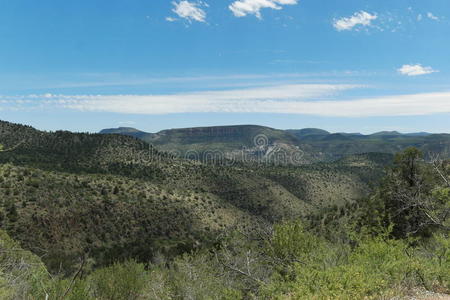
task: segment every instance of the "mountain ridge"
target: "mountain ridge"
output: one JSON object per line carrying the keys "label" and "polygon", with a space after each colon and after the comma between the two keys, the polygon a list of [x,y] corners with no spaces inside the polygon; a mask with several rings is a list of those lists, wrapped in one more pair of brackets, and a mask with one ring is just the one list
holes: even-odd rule
{"label": "mountain ridge", "polygon": [[332,132],[319,128],[310,127],[298,129],[278,129],[268,126],[252,124],[242,124],[240,125],[224,125],[204,126],[188,127],[184,127],[165,129],[155,132],[149,132],[137,129],[138,128],[124,126],[107,128],[101,130],[97,133],[104,134],[131,133],[156,134],[169,131],[191,130],[212,129],[245,127],[266,128],[285,131],[294,134],[294,135],[299,134],[299,136],[317,135],[340,134],[345,135],[368,136],[398,135],[403,136],[424,136],[433,135],[450,134],[442,132],[440,133],[434,133],[422,131],[420,132],[405,132],[405,133],[397,131],[381,131],[367,134],[363,134],[359,132]]}
{"label": "mountain ridge", "polygon": [[226,156],[240,159],[235,154],[245,148],[250,148],[252,153],[262,150],[256,144],[257,137],[261,138],[266,147],[265,154],[269,148],[281,149],[289,156],[295,155],[296,151],[302,151],[303,163],[311,163],[321,161],[330,161],[338,159],[346,155],[359,154],[370,152],[379,152],[392,154],[411,146],[417,147],[424,152],[438,154],[445,158],[450,156],[450,134],[433,134],[424,132],[410,133],[401,133],[397,131],[383,131],[365,135],[358,133],[332,133],[322,129],[314,128],[280,130],[264,126],[252,125],[234,125],[232,126],[219,126],[169,129],[154,133],[144,133],[136,129],[135,131],[115,129],[110,129],[101,133],[111,133],[130,135],[143,140],[162,150],[172,152],[182,156],[191,151],[196,151],[202,153],[206,151],[221,151]]}

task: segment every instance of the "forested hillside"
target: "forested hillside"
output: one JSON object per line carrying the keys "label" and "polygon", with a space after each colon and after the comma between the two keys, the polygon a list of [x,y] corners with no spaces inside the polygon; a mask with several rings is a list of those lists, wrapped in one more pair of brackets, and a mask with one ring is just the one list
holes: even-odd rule
{"label": "forested hillside", "polygon": [[423,163],[421,152],[412,148],[395,156],[394,164],[388,169],[381,185],[364,201],[338,208],[329,208],[327,212],[315,212],[316,218],[299,219],[261,226],[250,232],[235,230],[224,234],[208,247],[188,252],[171,259],[162,253],[152,260],[139,262],[133,259],[123,261],[119,258],[107,267],[97,268],[93,264],[88,252],[80,255],[75,269],[71,271],[63,267],[58,276],[50,275],[39,257],[25,250],[0,229],[0,298],[5,299],[67,299],[80,300],[109,299],[119,300],[156,299],[294,299],[446,299],[450,290],[450,246],[449,233],[450,170],[448,162]]}
{"label": "forested hillside", "polygon": [[142,141],[129,136],[57,132],[42,132],[26,126],[0,122],[0,140],[4,149],[0,154],[0,193],[2,197],[0,217],[1,226],[25,247],[42,256],[53,271],[63,262],[69,270],[81,253],[88,252],[94,265],[105,265],[120,257],[139,257],[143,260],[150,260],[161,251],[170,256],[214,242],[216,236],[233,229],[248,231],[273,222],[301,217],[328,206],[342,206],[349,202],[355,202],[370,191],[372,185],[382,174],[383,167],[392,158],[374,155],[354,157],[359,163],[340,162],[300,167],[286,167],[262,163],[241,165],[208,164],[177,158],[159,151]]}
{"label": "forested hillside", "polygon": [[59,132],[44,132],[22,125],[0,122],[0,297],[8,299],[176,299],[360,299],[404,294],[417,287],[444,293],[449,291],[448,265],[450,261],[448,242],[449,164],[443,161],[426,162],[419,150],[412,148],[401,154],[370,153],[346,156],[335,161],[301,165],[278,163],[274,161],[202,161],[181,158],[158,150],[141,140],[131,136]]}

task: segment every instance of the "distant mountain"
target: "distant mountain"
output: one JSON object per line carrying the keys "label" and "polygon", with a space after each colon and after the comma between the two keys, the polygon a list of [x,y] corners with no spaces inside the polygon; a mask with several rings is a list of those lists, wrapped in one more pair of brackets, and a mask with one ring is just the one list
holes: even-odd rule
{"label": "distant mountain", "polygon": [[141,131],[134,128],[128,127],[118,127],[120,128],[116,128],[104,129],[99,132],[101,134],[117,134],[126,135],[138,138],[143,140],[147,140],[153,138],[154,134]]}
{"label": "distant mountain", "polygon": [[252,125],[239,125],[237,126],[226,126],[204,127],[174,129],[164,130],[154,134],[150,133],[144,133],[138,130],[120,129],[122,128],[103,130],[99,133],[112,133],[126,135],[131,135],[147,142],[164,151],[170,152],[178,156],[185,157],[198,158],[201,160],[206,160],[212,156],[219,156],[226,159],[236,160],[265,161],[272,159],[274,153],[285,155],[289,158],[295,155],[297,160],[299,157],[303,163],[309,163],[316,160],[310,153],[307,146],[300,146],[298,137],[288,131],[280,130],[262,126]]}
{"label": "distant mountain", "polygon": [[380,132],[379,132],[371,134],[371,136],[401,136],[402,134],[396,131],[382,131]]}
{"label": "distant mountain", "polygon": [[134,128],[128,127],[120,127],[118,128],[104,129],[100,131],[100,134],[130,134],[130,135],[134,134],[145,133],[145,132],[138,130]]}
{"label": "distant mountain", "polygon": [[333,133],[335,134],[330,134],[322,138],[322,141],[327,141],[331,142],[336,141],[348,141],[352,140],[351,136],[339,133]]}
{"label": "distant mountain", "polygon": [[279,130],[267,127],[251,125],[244,125],[240,126],[225,126],[175,129],[165,130],[154,134],[141,132],[137,130],[123,129],[110,130],[106,133],[110,132],[134,136],[154,145],[159,149],[183,156],[189,153],[196,153],[192,157],[203,158],[205,153],[220,152],[227,158],[242,160],[243,156],[247,159],[258,159],[272,155],[277,149],[291,157],[302,151],[302,163],[313,163],[319,161],[332,161],[348,155],[378,152],[392,154],[411,146],[419,148],[426,154],[431,153],[438,154],[442,157],[450,157],[450,134],[431,134],[423,132],[402,134],[396,131],[383,131],[368,135],[357,133],[331,133],[322,129],[312,128],[284,130]]}
{"label": "distant mountain", "polygon": [[418,132],[416,133],[407,133],[403,135],[410,136],[428,136],[433,134],[426,132]]}
{"label": "distant mountain", "polygon": [[331,133],[325,130],[314,128],[304,128],[306,129],[302,129],[296,130],[297,129],[285,130],[290,133],[291,133],[297,137],[300,138],[302,138],[310,136],[323,136],[328,135]]}

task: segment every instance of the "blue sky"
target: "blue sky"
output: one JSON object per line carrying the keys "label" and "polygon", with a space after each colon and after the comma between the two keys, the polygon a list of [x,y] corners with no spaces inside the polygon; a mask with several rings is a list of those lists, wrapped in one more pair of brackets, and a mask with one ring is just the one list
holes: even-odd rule
{"label": "blue sky", "polygon": [[383,130],[450,132],[450,3],[446,0],[217,0],[190,1],[134,0],[94,0],[64,1],[0,0],[0,119],[32,125],[40,129],[51,130],[96,131],[107,127],[130,126],[149,131],[180,127],[238,124],[258,124],[281,128],[320,127],[331,131],[372,132]]}

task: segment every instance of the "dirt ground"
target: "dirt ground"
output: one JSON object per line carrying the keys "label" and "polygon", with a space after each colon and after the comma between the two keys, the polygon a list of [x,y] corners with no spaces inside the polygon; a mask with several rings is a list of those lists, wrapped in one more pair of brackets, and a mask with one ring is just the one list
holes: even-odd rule
{"label": "dirt ground", "polygon": [[394,300],[450,300],[450,295],[442,294],[426,291],[421,291],[413,293],[413,295],[395,299],[391,299]]}

